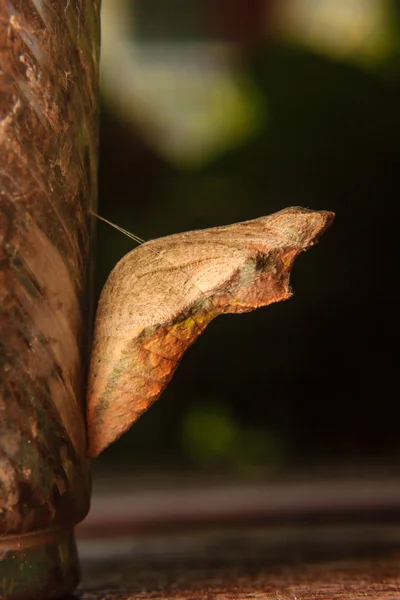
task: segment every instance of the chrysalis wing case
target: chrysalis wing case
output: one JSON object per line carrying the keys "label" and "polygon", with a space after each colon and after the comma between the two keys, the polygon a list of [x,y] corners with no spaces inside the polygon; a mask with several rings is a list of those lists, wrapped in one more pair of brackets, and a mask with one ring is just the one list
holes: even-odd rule
{"label": "chrysalis wing case", "polygon": [[110,275],[101,295],[97,312],[88,391],[88,427],[90,456],[96,456],[106,447],[123,434],[160,395],[171,379],[185,350],[196,340],[212,319],[221,314],[246,312],[290,297],[289,275],[295,258],[310,247],[333,221],[334,213],[293,207],[285,209],[270,216],[226,226],[183,233],[149,241],[130,252],[118,263]]}

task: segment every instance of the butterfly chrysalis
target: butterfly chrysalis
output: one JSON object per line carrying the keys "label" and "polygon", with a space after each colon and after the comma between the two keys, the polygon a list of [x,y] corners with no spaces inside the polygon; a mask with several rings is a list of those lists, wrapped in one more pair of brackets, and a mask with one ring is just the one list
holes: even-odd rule
{"label": "butterfly chrysalis", "polygon": [[226,313],[242,313],[289,298],[292,294],[289,282],[290,271],[296,257],[315,243],[332,222],[335,214],[327,211],[314,211],[292,206],[269,216],[231,225],[182,233],[146,242],[128,234],[142,244],[121,259],[109,276],[101,295],[97,312],[89,378],[87,406],[89,445],[89,454],[94,457],[125,432],[160,395],[171,379],[183,354],[216,316]]}

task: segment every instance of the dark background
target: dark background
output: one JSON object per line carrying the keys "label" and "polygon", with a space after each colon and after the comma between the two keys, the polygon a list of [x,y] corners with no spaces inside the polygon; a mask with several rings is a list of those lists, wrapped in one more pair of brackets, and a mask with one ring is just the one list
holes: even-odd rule
{"label": "dark background", "polygon": [[[291,280],[295,293],[292,300],[240,316],[228,315],[215,320],[184,357],[176,375],[159,401],[142,417],[124,437],[104,452],[97,464],[105,467],[170,471],[192,469],[236,473],[276,473],[295,467],[317,468],[396,465],[400,458],[397,342],[398,336],[397,258],[400,139],[400,15],[397,1],[390,3],[392,46],[389,52],[372,66],[341,58],[275,35],[274,2],[230,2],[205,4],[202,24],[192,19],[205,39],[226,38],[237,45],[242,65],[268,106],[268,118],[248,140],[219,154],[202,167],[187,169],[161,156],[143,134],[143,130],[128,123],[104,101],[102,110],[99,214],[146,239],[255,218],[294,205],[335,211],[337,220],[315,248],[297,259]],[[134,247],[131,240],[99,222],[97,257],[97,294],[118,258]],[[190,22],[188,3],[171,2],[171,12],[159,15],[157,35],[174,38],[185,31],[185,15]],[[137,2],[137,32],[142,11],[143,35],[151,35],[145,27],[151,22],[142,2]],[[149,2],[154,17],[162,4]],[[182,21],[179,31],[173,28],[178,13]],[[260,10],[265,18],[260,28]]]}

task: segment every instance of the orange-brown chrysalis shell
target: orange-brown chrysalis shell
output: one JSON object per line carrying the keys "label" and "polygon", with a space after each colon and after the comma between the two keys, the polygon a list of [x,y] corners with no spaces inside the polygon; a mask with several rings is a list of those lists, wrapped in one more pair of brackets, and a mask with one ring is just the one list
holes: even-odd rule
{"label": "orange-brown chrysalis shell", "polygon": [[313,211],[297,207],[285,209],[270,216],[222,227],[183,233],[149,241],[127,254],[112,271],[102,292],[97,313],[88,391],[88,418],[89,454],[94,457],[125,432],[160,395],[172,377],[184,352],[196,339],[212,319],[221,314],[246,312],[290,297],[289,276],[295,257],[312,245],[333,220],[333,213],[325,211]]}

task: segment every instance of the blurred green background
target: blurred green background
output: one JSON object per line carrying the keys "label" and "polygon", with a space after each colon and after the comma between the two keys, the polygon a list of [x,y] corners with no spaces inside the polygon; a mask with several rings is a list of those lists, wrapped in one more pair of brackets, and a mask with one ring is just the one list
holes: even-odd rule
{"label": "blurred green background", "polygon": [[[293,205],[336,211],[335,226],[323,236],[319,245],[297,260],[291,280],[296,295],[289,301],[241,316],[224,316],[214,321],[184,357],[175,377],[159,401],[127,433],[98,459],[97,467],[136,470],[199,470],[247,474],[279,472],[295,467],[397,464],[400,458],[397,344],[398,336],[397,261],[400,137],[400,4],[393,0],[190,0],[103,0],[102,30],[102,104],[99,213],[145,239],[254,218]],[[134,246],[130,240],[99,221],[96,283],[97,295],[117,260]]]}

